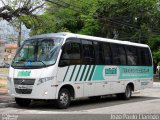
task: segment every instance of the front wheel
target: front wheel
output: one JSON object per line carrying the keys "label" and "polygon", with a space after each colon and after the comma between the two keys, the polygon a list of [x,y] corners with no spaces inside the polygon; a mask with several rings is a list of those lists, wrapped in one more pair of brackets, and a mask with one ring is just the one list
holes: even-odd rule
{"label": "front wheel", "polygon": [[16,103],[20,106],[25,107],[30,105],[31,101],[30,99],[17,98],[15,98]]}
{"label": "front wheel", "polygon": [[65,109],[69,107],[71,100],[70,92],[66,89],[64,88],[62,89],[61,89],[59,93],[58,98],[56,101],[56,107],[60,109]]}

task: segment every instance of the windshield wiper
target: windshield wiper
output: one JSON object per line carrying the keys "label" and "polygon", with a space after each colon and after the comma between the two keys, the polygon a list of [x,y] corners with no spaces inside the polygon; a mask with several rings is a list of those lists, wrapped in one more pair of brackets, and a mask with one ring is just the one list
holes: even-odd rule
{"label": "windshield wiper", "polygon": [[22,60],[14,61],[16,60],[12,61],[16,63],[21,62],[25,62],[27,60]]}
{"label": "windshield wiper", "polygon": [[46,68],[47,65],[42,61],[40,60],[35,62],[39,62],[43,63],[43,64]]}

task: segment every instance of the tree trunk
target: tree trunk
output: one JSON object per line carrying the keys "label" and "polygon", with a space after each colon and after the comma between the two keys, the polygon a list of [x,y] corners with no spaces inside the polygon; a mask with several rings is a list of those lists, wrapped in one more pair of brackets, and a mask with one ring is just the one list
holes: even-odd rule
{"label": "tree trunk", "polygon": [[154,66],[153,70],[154,68],[154,74],[156,74],[158,62],[154,62],[153,65],[154,63],[153,68]]}
{"label": "tree trunk", "polygon": [[21,41],[21,38],[22,34],[21,30],[22,32],[21,27],[22,22],[20,20],[19,25],[19,31],[17,44],[18,48],[19,48],[21,44],[20,45]]}

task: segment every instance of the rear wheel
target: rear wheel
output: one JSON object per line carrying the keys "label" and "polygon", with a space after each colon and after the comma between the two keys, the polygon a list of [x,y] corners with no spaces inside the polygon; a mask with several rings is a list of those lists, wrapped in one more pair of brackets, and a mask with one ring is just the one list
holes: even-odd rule
{"label": "rear wheel", "polygon": [[121,93],[117,94],[117,96],[119,99],[128,100],[131,98],[132,92],[132,87],[129,85],[127,85],[127,86],[124,93]]}
{"label": "rear wheel", "polygon": [[65,109],[69,107],[71,100],[70,92],[66,89],[64,88],[62,89],[61,89],[59,93],[58,98],[56,101],[56,107],[60,109]]}
{"label": "rear wheel", "polygon": [[17,98],[15,98],[16,103],[20,106],[21,106],[25,107],[30,105],[31,101],[30,99]]}

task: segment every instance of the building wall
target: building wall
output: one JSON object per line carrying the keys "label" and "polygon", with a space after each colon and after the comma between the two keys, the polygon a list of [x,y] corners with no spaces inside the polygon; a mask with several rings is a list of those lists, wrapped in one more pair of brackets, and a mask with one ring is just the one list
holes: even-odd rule
{"label": "building wall", "polygon": [[4,55],[4,59],[5,63],[9,63],[10,64],[16,53],[17,48],[17,44],[6,44],[5,47]]}
{"label": "building wall", "polygon": [[16,53],[17,48],[17,44],[12,44],[2,43],[4,44],[0,43],[0,64],[3,63],[9,63],[10,64]]}
{"label": "building wall", "polygon": [[4,57],[5,63],[9,63],[10,64],[16,53],[16,49],[5,49],[6,52],[5,53]]}
{"label": "building wall", "polygon": [[3,63],[4,61],[5,48],[5,43],[0,43],[0,63]]}

